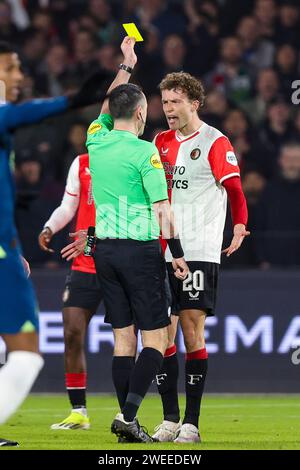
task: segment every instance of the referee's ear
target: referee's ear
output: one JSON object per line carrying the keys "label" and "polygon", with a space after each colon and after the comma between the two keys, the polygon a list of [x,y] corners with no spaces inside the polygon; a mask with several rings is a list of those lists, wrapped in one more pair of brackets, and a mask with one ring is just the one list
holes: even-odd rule
{"label": "referee's ear", "polygon": [[140,119],[141,112],[142,114],[142,109],[141,105],[138,105],[135,112],[138,119],[139,117]]}
{"label": "referee's ear", "polygon": [[140,121],[141,121],[144,125],[145,121],[143,117],[143,109],[141,105],[138,105],[136,109],[135,114],[136,119]]}

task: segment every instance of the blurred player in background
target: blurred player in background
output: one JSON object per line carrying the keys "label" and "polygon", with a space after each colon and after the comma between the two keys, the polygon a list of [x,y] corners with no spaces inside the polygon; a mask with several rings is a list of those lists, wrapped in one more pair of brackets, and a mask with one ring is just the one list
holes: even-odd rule
{"label": "blurred player in background", "polygon": [[153,437],[161,441],[174,441],[178,443],[200,442],[198,424],[201,402],[207,371],[208,355],[205,346],[204,329],[206,317],[214,314],[217,293],[218,275],[227,205],[227,194],[230,202],[234,232],[231,244],[224,252],[229,256],[240,247],[243,240],[249,233],[246,229],[248,211],[241,185],[239,168],[231,143],[221,132],[200,120],[198,112],[204,101],[204,92],[201,82],[187,73],[182,72],[168,74],[160,84],[164,112],[170,129],[157,135],[155,140],[165,171],[168,184],[169,197],[177,223],[190,273],[183,282],[173,276],[171,264],[172,257],[167,247],[165,252],[173,298],[172,312],[179,317],[183,333],[186,350],[185,375],[186,391],[186,405],[184,419],[181,425],[177,393],[178,367],[175,340],[178,318],[172,314],[172,324],[169,328],[169,344],[166,352],[162,369],[156,379],[163,405],[164,421],[157,429]]}
{"label": "blurred player in background", "polygon": [[[78,92],[71,97],[60,97],[53,99],[35,100],[20,104],[13,104],[19,99],[23,78],[20,60],[13,47],[4,42],[0,42],[0,72],[1,90],[0,121],[0,267],[0,334],[6,345],[8,353],[7,363],[0,369],[0,424],[4,423],[18,408],[27,395],[43,364],[38,348],[38,314],[37,305],[32,285],[28,278],[29,268],[28,264],[21,256],[21,251],[14,220],[14,186],[13,177],[10,166],[10,154],[12,150],[12,131],[23,125],[38,122],[44,118],[64,111],[93,103],[99,99],[99,90],[105,76],[99,73],[87,81]],[[2,440],[2,445],[17,444],[13,442]]]}
{"label": "blurred player in background", "polygon": [[[86,390],[87,374],[84,347],[86,333],[90,320],[97,310],[102,298],[95,268],[93,257],[82,254],[75,258],[72,264],[70,273],[67,277],[63,299],[63,313],[65,356],[65,381],[72,409],[71,414],[60,423],[51,425],[51,429],[88,429],[90,424],[86,408]],[[78,211],[76,226],[76,231],[95,225],[95,208],[92,193],[88,153],[75,157],[69,171],[64,196],[60,205],[53,213],[46,223],[39,237],[39,245],[44,251],[53,252],[49,245],[53,236],[67,225],[74,217]]]}
{"label": "blurred player in background", "polygon": [[[60,423],[52,425],[51,429],[88,429],[90,425],[86,409],[86,386],[87,378],[86,363],[84,351],[84,344],[87,328],[91,318],[95,313],[102,299],[100,287],[96,274],[94,259],[81,254],[74,258],[70,274],[67,279],[63,299],[64,305],[63,312],[65,347],[66,385],[72,407],[71,415]],[[46,224],[39,237],[39,241],[41,248],[47,251],[51,251],[48,247],[52,236],[68,224],[72,220],[78,208],[76,233],[95,225],[95,208],[92,193],[92,186],[89,165],[89,157],[87,153],[76,158],[70,168],[65,193],[61,206],[56,209]],[[124,368],[119,366],[120,361],[114,358],[112,368],[113,378],[121,408],[123,407],[123,396],[127,397],[128,389],[128,381],[121,379],[131,371],[135,357],[123,359]],[[134,44],[127,36],[120,45],[123,53],[123,66],[133,68],[136,62],[136,57],[134,51]],[[108,91],[109,94],[116,86],[128,82],[130,75],[125,69],[120,70]],[[99,125],[91,125],[87,133],[91,135],[99,129]],[[102,107],[101,114],[107,106],[107,100],[105,100]],[[68,260],[68,250],[63,252]],[[121,393],[119,383],[123,382]],[[128,368],[125,360],[130,363]]]}

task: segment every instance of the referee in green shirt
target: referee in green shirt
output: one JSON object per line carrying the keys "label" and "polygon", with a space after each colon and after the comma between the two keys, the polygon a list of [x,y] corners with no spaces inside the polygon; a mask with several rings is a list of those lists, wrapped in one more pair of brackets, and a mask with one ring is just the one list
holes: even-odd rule
{"label": "referee in green shirt", "polygon": [[[97,243],[94,257],[98,277],[101,284],[107,316],[113,328],[115,339],[113,366],[113,377],[121,410],[112,424],[112,432],[124,439],[137,442],[153,442],[152,438],[141,428],[136,418],[137,411],[155,376],[160,371],[167,342],[167,327],[170,322],[165,287],[166,268],[159,241],[160,229],[167,240],[173,256],[174,274],[181,279],[185,278],[188,272],[180,242],[176,236],[173,218],[168,200],[167,185],[163,167],[156,148],[153,144],[139,139],[144,130],[147,113],[147,101],[141,89],[135,85],[126,83],[135,64],[132,38],[128,38],[133,54],[128,63],[120,65],[120,71],[109,90],[109,102],[104,102],[99,118],[92,123],[88,130],[87,146],[90,158],[90,167],[96,212],[96,229]],[[136,345],[135,326],[141,331],[143,348],[135,363]],[[120,73],[127,74],[120,86]]]}

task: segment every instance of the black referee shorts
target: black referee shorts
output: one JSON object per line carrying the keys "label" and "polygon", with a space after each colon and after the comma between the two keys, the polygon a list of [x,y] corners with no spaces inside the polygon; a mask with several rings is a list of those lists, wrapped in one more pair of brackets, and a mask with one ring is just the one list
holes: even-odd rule
{"label": "black referee shorts", "polygon": [[168,313],[168,300],[165,286],[166,268],[159,241],[155,240],[146,242],[126,239],[98,239],[94,256],[97,275],[102,288],[105,307],[108,318],[114,329],[127,327],[133,324],[139,329],[149,331],[165,327],[171,323]]}

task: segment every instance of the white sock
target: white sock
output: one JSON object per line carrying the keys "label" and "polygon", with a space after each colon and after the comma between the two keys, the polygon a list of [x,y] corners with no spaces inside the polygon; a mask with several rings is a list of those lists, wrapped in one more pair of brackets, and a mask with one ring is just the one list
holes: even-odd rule
{"label": "white sock", "polygon": [[44,363],[42,357],[36,353],[25,351],[16,351],[9,353],[7,362],[0,370],[0,424],[2,424],[16,411],[28,394]]}
{"label": "white sock", "polygon": [[86,407],[83,407],[79,408],[74,408],[73,407],[72,412],[76,412],[81,414],[86,417],[87,417],[87,411]]}

